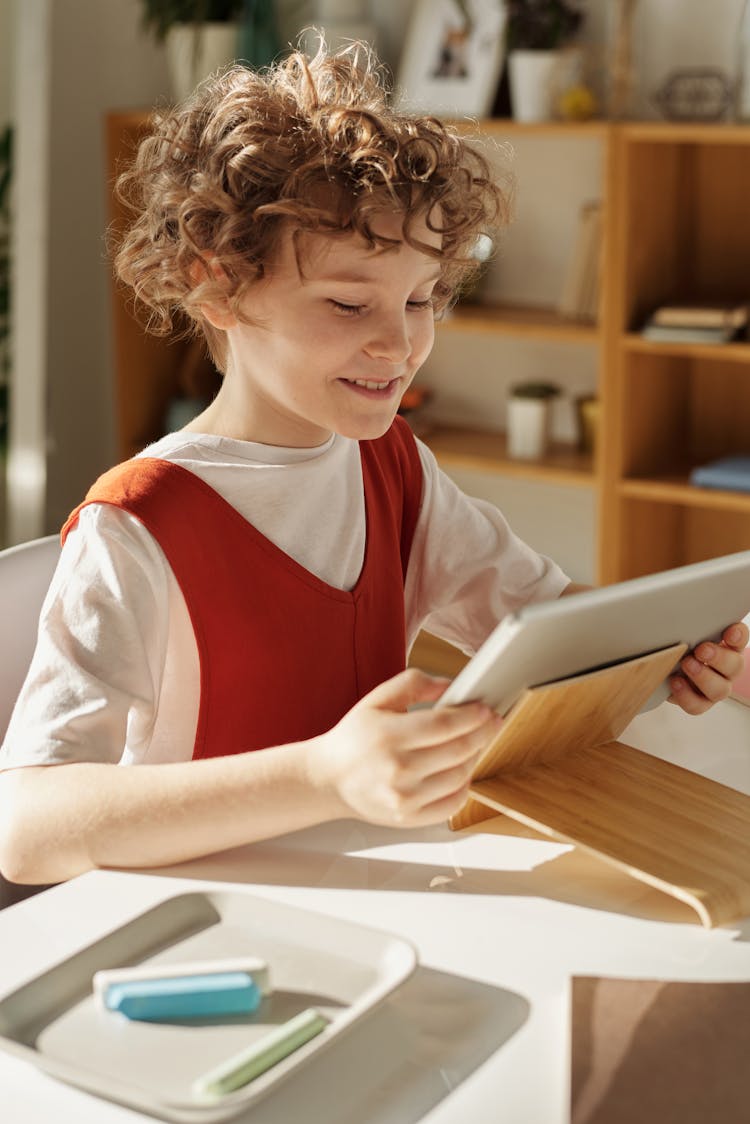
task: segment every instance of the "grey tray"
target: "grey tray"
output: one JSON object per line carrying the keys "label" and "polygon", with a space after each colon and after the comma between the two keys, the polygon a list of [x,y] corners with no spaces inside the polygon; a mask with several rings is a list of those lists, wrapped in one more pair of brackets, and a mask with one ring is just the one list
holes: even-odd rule
{"label": "grey tray", "polygon": [[[267,1094],[300,1065],[306,1063],[407,978],[417,965],[414,949],[407,941],[389,934],[241,892],[191,892],[174,896],[131,920],[0,1000],[0,1047],[31,1062],[49,1074],[105,1098],[125,1103],[166,1120],[200,1124],[229,1119]],[[196,1022],[138,1023],[103,1009],[93,1000],[92,977],[96,970],[146,963],[155,965],[256,954],[268,961],[273,991],[254,1015]],[[317,1037],[240,1090],[210,1102],[196,1098],[190,1090],[194,1080],[271,1029],[309,1006],[318,1008],[331,1022]]]}

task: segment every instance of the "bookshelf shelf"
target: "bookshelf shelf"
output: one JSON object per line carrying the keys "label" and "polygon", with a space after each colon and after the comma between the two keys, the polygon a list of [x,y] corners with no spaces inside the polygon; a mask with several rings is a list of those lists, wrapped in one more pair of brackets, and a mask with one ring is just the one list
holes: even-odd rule
{"label": "bookshelf shelf", "polygon": [[635,144],[641,143],[673,146],[678,145],[727,145],[746,146],[750,141],[750,126],[727,123],[630,122],[617,127],[626,143]]}
{"label": "bookshelf shelf", "polygon": [[484,136],[497,138],[530,137],[542,140],[550,138],[580,138],[605,139],[611,127],[605,120],[594,120],[579,122],[548,121],[544,122],[520,122],[507,118],[489,118],[478,122],[468,121],[459,121],[453,122],[462,133],[474,135],[478,133]]}
{"label": "bookshelf shelf", "polygon": [[506,451],[506,439],[503,433],[471,428],[440,426],[427,433],[424,439],[442,465],[456,468],[501,473],[507,476],[577,487],[593,488],[596,484],[592,456],[577,451],[569,444],[555,444],[542,460],[527,461],[509,458]]}
{"label": "bookshelf shelf", "polygon": [[657,356],[669,356],[710,360],[737,363],[750,363],[750,342],[734,342],[723,344],[717,344],[665,342],[649,340],[636,333],[624,334],[623,345],[628,352]]}
{"label": "bookshelf shelf", "polygon": [[621,495],[633,499],[640,499],[655,503],[676,504],[687,507],[739,513],[750,515],[750,493],[702,488],[691,485],[686,474],[678,474],[645,479],[624,479],[620,484],[618,490]]}
{"label": "bookshelf shelf", "polygon": [[460,331],[522,337],[532,337],[558,343],[590,344],[598,342],[599,334],[597,325],[588,321],[578,321],[562,317],[553,309],[541,307],[504,304],[472,304],[467,302],[456,306],[439,324],[439,331]]}

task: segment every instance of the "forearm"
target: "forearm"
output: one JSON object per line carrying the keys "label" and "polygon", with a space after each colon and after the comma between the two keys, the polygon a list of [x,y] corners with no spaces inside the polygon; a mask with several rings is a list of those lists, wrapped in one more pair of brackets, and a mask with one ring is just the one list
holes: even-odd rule
{"label": "forearm", "polygon": [[0,774],[0,871],[13,882],[44,883],[63,880],[97,867],[149,867],[171,864],[301,828],[346,814],[333,789],[318,782],[314,769],[315,741],[244,754],[185,763],[123,767],[105,764],[83,763],[13,769]]}
{"label": "forearm", "polygon": [[471,776],[479,754],[497,734],[498,717],[490,707],[477,703],[440,707],[431,706],[443,693],[449,683],[410,668],[377,686],[355,705],[330,731],[311,740],[238,755],[173,764],[124,766],[90,763],[21,767],[0,773],[0,872],[11,881],[31,884],[59,881],[98,867],[142,868],[168,865],[349,815],[390,826],[419,827],[441,822],[458,812],[466,801]]}

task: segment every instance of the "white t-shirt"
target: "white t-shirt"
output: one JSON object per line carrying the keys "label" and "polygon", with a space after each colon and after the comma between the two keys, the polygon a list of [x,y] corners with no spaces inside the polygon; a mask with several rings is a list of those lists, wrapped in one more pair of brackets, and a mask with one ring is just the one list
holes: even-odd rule
{"label": "white t-shirt", "polygon": [[[199,656],[183,596],[159,545],[136,517],[108,504],[86,506],[68,537],[42,609],[38,644],[0,752],[0,767],[85,761],[131,764],[190,760],[192,755],[199,704]],[[326,583],[346,591],[356,584],[364,557],[365,510],[359,443],[337,435],[314,449],[288,449],[181,431],[159,441],[139,455],[166,459],[195,473],[277,546]],[[423,495],[405,583],[406,631],[409,648],[422,627],[473,654],[502,617],[524,603],[557,597],[569,580],[562,571],[515,536],[496,506],[463,494],[439,468],[431,452],[420,442],[418,446],[423,469]]]}

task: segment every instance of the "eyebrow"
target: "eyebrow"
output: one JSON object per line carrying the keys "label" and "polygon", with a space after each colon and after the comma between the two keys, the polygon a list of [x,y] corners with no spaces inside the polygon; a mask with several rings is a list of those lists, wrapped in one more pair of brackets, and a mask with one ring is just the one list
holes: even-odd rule
{"label": "eyebrow", "polygon": [[[355,284],[371,284],[376,278],[371,275],[352,272],[338,272],[329,274],[316,278],[316,280],[350,283]],[[424,282],[438,279],[441,275],[442,270],[438,269],[431,272],[423,278]]]}

